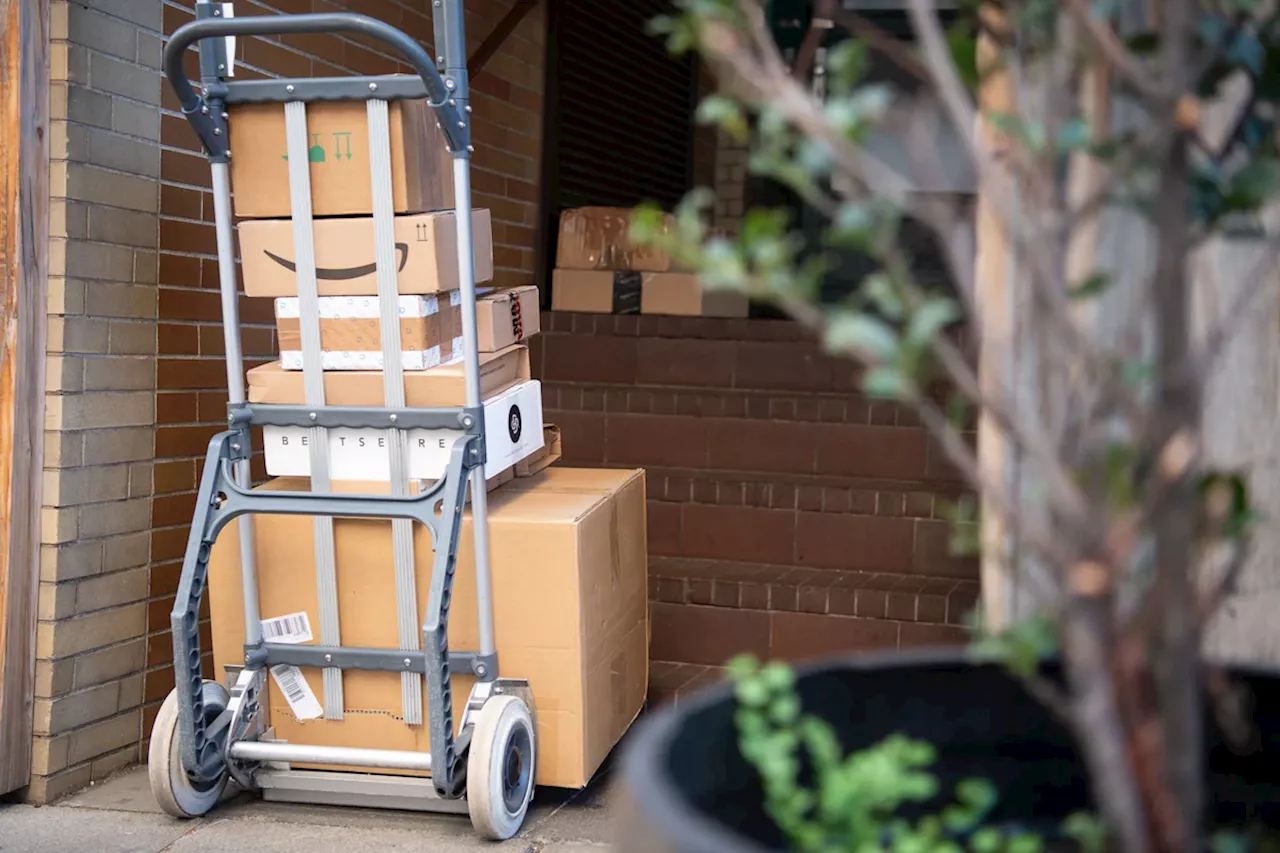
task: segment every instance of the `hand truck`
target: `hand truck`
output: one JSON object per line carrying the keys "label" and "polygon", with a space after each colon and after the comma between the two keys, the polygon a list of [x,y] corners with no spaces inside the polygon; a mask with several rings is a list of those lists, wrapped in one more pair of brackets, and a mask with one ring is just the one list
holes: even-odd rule
{"label": "hand truck", "polygon": [[[176,684],[155,720],[149,754],[150,787],[163,810],[177,817],[201,816],[219,803],[228,779],[266,799],[468,813],[478,834],[497,841],[519,831],[535,787],[537,740],[532,693],[526,680],[500,678],[494,638],[484,473],[485,441],[477,343],[469,161],[472,150],[462,0],[433,0],[437,62],[410,36],[368,16],[342,13],[234,17],[229,3],[198,0],[196,20],[178,28],[164,49],[164,71],[211,164],[229,396],[228,427],[209,444],[171,620]],[[464,343],[465,407],[406,408],[401,364],[388,119],[389,100],[427,98],[452,153]],[[306,115],[307,104],[334,101],[366,102],[369,127],[376,270],[383,349],[384,408],[326,406],[321,362]],[[246,402],[238,310],[229,177],[228,106],[249,103],[283,103],[304,359],[305,405],[259,405]],[[342,671],[351,669],[401,672],[405,723],[422,725],[424,678],[430,752],[315,746],[276,741],[265,722],[266,670],[281,665],[322,669],[325,718],[343,718]],[[333,538],[333,517],[392,519],[400,649],[355,648],[340,643]],[[252,514],[314,515],[320,626],[318,645],[265,642],[260,621]],[[374,38],[406,60],[416,75],[231,81],[228,41],[234,37],[337,33]],[[243,665],[231,690],[202,676],[198,621],[212,546],[221,528],[239,518],[246,646]],[[391,495],[330,494],[327,428],[377,428],[391,437]],[[252,492],[249,470],[252,426],[302,427],[311,430],[311,492]],[[448,645],[448,614],[468,479],[472,510],[479,623],[479,650],[454,652]],[[452,430],[457,438],[444,477],[414,497],[408,488],[407,429]],[[427,611],[421,624],[417,617],[412,530],[414,521],[429,528],[435,548]],[[454,669],[477,676],[455,735],[450,682]],[[296,764],[429,772],[430,777],[291,769]],[[201,92],[196,92],[183,69],[183,55],[193,43],[199,46]]]}

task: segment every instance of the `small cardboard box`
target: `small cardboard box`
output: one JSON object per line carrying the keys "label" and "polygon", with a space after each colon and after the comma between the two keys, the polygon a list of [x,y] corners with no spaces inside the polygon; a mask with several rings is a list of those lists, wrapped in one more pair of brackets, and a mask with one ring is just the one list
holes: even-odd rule
{"label": "small cardboard box", "polygon": [[523,460],[517,463],[514,469],[515,476],[519,478],[527,478],[539,473],[548,468],[560,459],[562,454],[562,438],[560,429],[557,425],[544,424],[543,431],[543,444],[541,448]]}
{"label": "small cardboard box", "polygon": [[739,318],[748,316],[749,301],[744,294],[722,290],[704,290],[696,274],[589,271],[557,269],[553,272],[552,293],[553,310],[590,313],[645,314]]}
{"label": "small cardboard box", "polygon": [[[543,429],[541,386],[535,379],[517,384],[485,400],[486,460],[484,470],[486,479],[497,477],[542,447]],[[335,480],[357,480],[389,482],[391,478],[391,456],[388,430],[374,429],[329,429],[328,436],[330,477]],[[263,433],[266,471],[269,476],[310,477],[311,471],[310,430],[304,427],[264,426]],[[463,436],[462,430],[437,430],[415,429],[408,431],[408,475],[410,479],[435,481],[445,475],[455,443]]]}
{"label": "small cardboard box", "polygon": [[477,295],[477,327],[479,348],[481,352],[497,351],[511,345],[521,343],[540,332],[540,310],[538,289],[536,285],[524,285],[501,289],[485,289]]}
{"label": "small cardboard box", "polygon": [[[306,105],[313,217],[373,214],[368,124],[365,103],[311,103]],[[286,218],[291,216],[286,129],[284,107],[277,105],[234,105],[229,111],[232,183],[235,215],[245,218]],[[423,100],[398,100],[389,103],[389,119],[393,204],[396,213],[411,213],[448,209],[454,206],[453,162],[443,136],[430,109]]]}
{"label": "small cardboard box", "polygon": [[[399,294],[430,294],[460,287],[455,216],[450,212],[398,216],[393,219]],[[313,227],[318,293],[322,296],[377,296],[377,291],[373,217],[315,219]],[[245,220],[238,224],[245,294],[254,297],[298,297],[292,220]],[[488,281],[493,277],[492,221],[488,210],[477,209],[472,212],[476,282]]]}
{"label": "small cardboard box", "polygon": [[[321,343],[321,367],[325,370],[383,370],[383,358],[379,299],[375,296],[319,297],[319,319]],[[448,362],[453,355],[453,333],[446,327],[449,319],[440,309],[438,295],[399,296],[400,338],[401,362],[404,370],[423,370]],[[286,370],[303,370],[303,362],[299,298],[279,296],[274,303],[281,364]]]}
{"label": "small cardboard box", "polygon": [[634,246],[629,236],[633,210],[626,208],[598,207],[584,207],[561,212],[556,265],[566,269],[591,270],[628,270],[654,272],[662,272],[670,269],[670,260],[666,254],[654,248]]}
{"label": "small cardboard box", "polygon": [[[404,372],[406,407],[461,406],[465,404],[465,381],[462,361],[455,361],[432,369]],[[294,405],[305,405],[304,373],[285,369],[276,361],[248,370],[248,396],[251,403]],[[382,373],[375,371],[332,371],[324,373],[325,401],[332,405],[385,407]],[[499,352],[480,354],[480,377],[482,398],[488,398],[530,378],[530,362],[527,347],[519,344]]]}
{"label": "small cardboard box", "polygon": [[[537,784],[572,788],[584,787],[640,711],[648,686],[648,622],[644,471],[611,469],[576,478],[557,467],[536,476],[517,480],[491,493],[489,532],[496,642],[502,675],[529,680],[535,698],[539,743]],[[344,720],[298,720],[273,679],[268,679],[270,721],[279,739],[298,744],[430,751],[428,729],[402,723],[400,673],[351,671],[344,674]],[[340,635],[345,646],[399,648],[396,620],[386,618],[396,605],[391,523],[337,517],[334,526]],[[312,519],[306,516],[260,515],[253,517],[263,620],[304,612],[315,636],[319,634]],[[216,670],[243,662],[243,621],[238,524],[232,523],[217,538],[210,561],[209,585]],[[468,513],[462,527],[449,624],[450,648],[465,649],[478,647],[472,528]],[[433,560],[431,534],[416,526],[414,536],[418,614],[425,614]],[[453,677],[454,721],[457,726],[473,679],[460,674]],[[305,490],[305,481],[282,479],[259,486],[258,490]],[[323,697],[320,670],[302,669],[313,695]],[[423,776],[411,771],[376,771]],[[386,491],[372,485],[362,491]]]}

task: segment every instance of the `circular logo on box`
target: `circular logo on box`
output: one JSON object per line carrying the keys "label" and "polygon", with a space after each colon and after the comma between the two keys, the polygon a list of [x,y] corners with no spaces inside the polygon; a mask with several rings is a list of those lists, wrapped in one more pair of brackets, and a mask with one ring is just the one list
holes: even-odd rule
{"label": "circular logo on box", "polygon": [[508,415],[508,431],[509,437],[512,443],[518,443],[522,432],[522,417],[518,406],[513,404],[510,409]]}

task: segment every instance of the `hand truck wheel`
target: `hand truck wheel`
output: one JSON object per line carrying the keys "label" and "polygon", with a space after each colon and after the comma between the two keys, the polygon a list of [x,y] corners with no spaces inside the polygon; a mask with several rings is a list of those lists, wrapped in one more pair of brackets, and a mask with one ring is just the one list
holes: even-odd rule
{"label": "hand truck wheel", "polygon": [[[225,766],[216,781],[199,784],[191,779],[183,766],[181,755],[178,696],[175,688],[168,695],[162,705],[153,726],[148,759],[148,775],[151,791],[157,803],[165,813],[178,818],[191,818],[206,814],[218,803],[225,788],[228,776]],[[203,684],[203,702],[206,720],[211,722],[228,706],[229,696],[225,688],[216,681],[205,680]]]}
{"label": "hand truck wheel", "polygon": [[467,763],[467,798],[470,817],[476,833],[485,839],[499,841],[510,839],[518,832],[524,820],[535,787],[536,765],[536,737],[530,713],[524,702],[515,695],[492,696],[481,708],[472,734]]}

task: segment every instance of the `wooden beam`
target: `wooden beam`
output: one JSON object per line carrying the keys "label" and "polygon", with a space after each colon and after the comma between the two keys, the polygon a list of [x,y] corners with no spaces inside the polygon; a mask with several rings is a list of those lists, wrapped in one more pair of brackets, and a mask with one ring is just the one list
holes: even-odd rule
{"label": "wooden beam", "polygon": [[0,795],[28,785],[30,778],[34,692],[36,609],[38,582],[48,275],[49,157],[48,126],[49,78],[49,0],[0,0],[0,151]]}
{"label": "wooden beam", "polygon": [[485,64],[500,47],[524,18],[540,0],[516,0],[513,6],[477,48],[468,61],[468,76],[472,81],[481,73]]}
{"label": "wooden beam", "polygon": [[[1007,397],[1011,381],[1010,360],[1014,322],[1010,289],[1012,247],[1004,223],[979,185],[976,232],[977,236],[975,284],[980,333],[979,380],[984,392]],[[981,553],[980,572],[983,620],[988,627],[997,630],[1007,625],[1013,615],[1015,599],[1011,539],[1003,518],[988,505],[981,512]],[[1001,134],[988,118],[992,113],[1013,111],[1016,97],[1012,77],[1003,65],[999,46],[985,28],[978,36],[978,62],[984,76],[978,92],[979,117],[976,132],[979,143],[990,150],[1000,144]],[[984,411],[979,416],[977,444],[979,469],[987,480],[1005,487],[1015,474],[1007,437],[993,417]]]}

